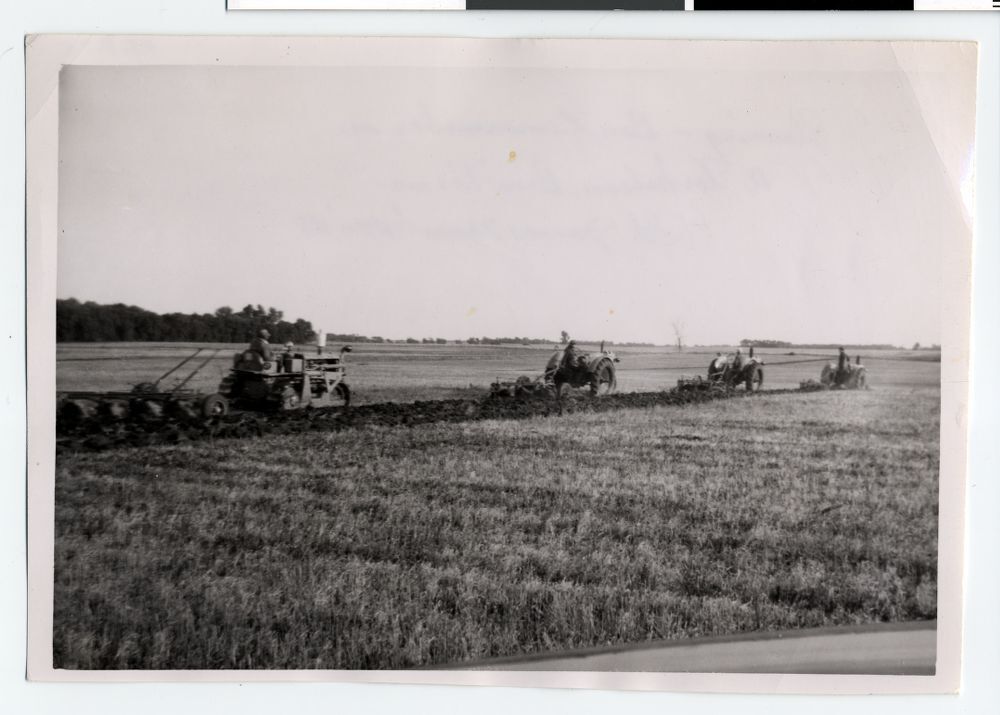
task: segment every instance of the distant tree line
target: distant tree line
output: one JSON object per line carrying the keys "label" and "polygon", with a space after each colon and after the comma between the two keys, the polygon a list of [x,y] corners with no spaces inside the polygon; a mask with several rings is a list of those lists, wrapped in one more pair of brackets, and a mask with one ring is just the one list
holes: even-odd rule
{"label": "distant tree line", "polygon": [[[523,337],[490,337],[486,336],[449,340],[441,337],[431,338],[427,337],[418,339],[411,337],[396,339],[385,338],[380,336],[369,336],[354,334],[327,333],[327,342],[332,343],[351,343],[362,344],[366,343],[385,344],[433,344],[440,345],[451,344],[490,345],[494,346],[501,345],[553,345],[556,341],[546,339]],[[611,341],[605,341],[606,346],[629,347],[653,347],[654,343],[632,342],[615,343]],[[603,341],[580,340],[581,344],[597,344]],[[569,340],[567,336],[564,340],[557,341],[564,344]]]}
{"label": "distant tree line", "polygon": [[739,344],[743,347],[750,347],[750,346],[766,348],[786,348],[793,347],[792,343],[778,340],[772,340],[742,339]]}
{"label": "distant tree line", "polygon": [[317,335],[309,321],[300,319],[290,322],[284,319],[283,312],[272,307],[248,305],[238,312],[229,307],[221,307],[211,314],[190,314],[176,313],[160,314],[137,307],[122,304],[102,305],[91,301],[82,302],[72,298],[56,300],[56,338],[58,342],[111,342],[118,341],[181,342],[248,342],[262,327],[270,330],[272,342],[312,343]]}
{"label": "distant tree line", "polygon": [[496,345],[515,344],[520,345],[543,344],[551,344],[551,340],[538,339],[525,337],[471,337],[464,339],[449,340],[441,337],[426,337],[418,339],[411,337],[396,339],[385,338],[380,336],[367,336],[355,334],[349,334],[327,333],[327,341],[331,342],[409,344],[433,344],[442,345],[449,344]]}
{"label": "distant tree line", "polygon": [[840,344],[836,343],[824,344],[813,344],[793,343],[784,341],[772,340],[742,339],[738,345],[744,347],[777,348],[813,349],[836,350],[840,347],[847,349],[865,349],[869,350],[888,349],[898,349],[897,346],[889,344]]}
{"label": "distant tree line", "polygon": [[[600,344],[605,346],[605,348],[613,346],[616,347],[656,347],[655,343],[645,342],[618,342],[607,340],[597,340],[575,339],[578,344],[591,344],[595,345]],[[570,339],[570,334],[565,330],[561,331],[560,342],[564,345],[568,343]],[[682,341],[679,337],[678,342],[678,348],[682,349]]]}
{"label": "distant tree line", "polygon": [[549,339],[543,339],[523,337],[473,337],[467,338],[465,342],[469,344],[484,345],[498,345],[517,344],[521,345],[544,344],[551,344],[553,341]]}

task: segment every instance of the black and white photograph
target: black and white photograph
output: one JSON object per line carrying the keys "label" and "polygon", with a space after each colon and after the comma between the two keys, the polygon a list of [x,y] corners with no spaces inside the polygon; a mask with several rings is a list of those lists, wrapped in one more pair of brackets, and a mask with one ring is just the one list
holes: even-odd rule
{"label": "black and white photograph", "polygon": [[42,384],[28,416],[40,460],[28,513],[40,531],[30,575],[51,598],[31,607],[33,677],[54,680],[139,671],[405,673],[447,672],[502,680],[504,673],[762,674],[769,675],[896,676],[896,688],[955,688],[960,631],[977,60],[975,42],[153,38],[80,39],[63,64],[43,61],[41,52],[75,40],[41,36],[28,46],[28,81],[49,82],[28,109],[48,118],[35,136],[54,184],[29,245],[29,319],[40,321],[49,350],[29,363],[29,385]]}

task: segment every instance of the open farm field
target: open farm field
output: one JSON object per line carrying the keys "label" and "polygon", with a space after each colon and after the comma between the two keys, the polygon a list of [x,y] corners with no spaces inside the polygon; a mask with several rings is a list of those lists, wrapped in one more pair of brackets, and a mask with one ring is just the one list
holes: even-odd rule
{"label": "open farm field", "polygon": [[[936,363],[869,361],[873,390],[754,396],[695,405],[406,427],[378,427],[58,456],[56,477],[54,663],[59,668],[405,668],[598,645],[827,625],[934,619],[936,610],[939,396]],[[388,395],[464,388],[543,365],[548,351],[535,348],[399,347],[358,348],[351,374],[357,392]],[[663,363],[691,357],[648,350],[622,351],[620,389],[657,389],[677,378]],[[60,346],[60,380],[87,381],[80,359],[124,347]],[[117,379],[127,380],[157,347],[139,346]],[[788,382],[818,374],[819,362],[784,369],[810,368]],[[95,370],[93,383],[112,376]]]}
{"label": "open farm field", "polygon": [[[518,346],[359,344],[347,358],[347,382],[351,386],[353,404],[472,397],[483,393],[494,379],[511,380],[520,375],[540,375],[555,346]],[[186,386],[200,392],[214,392],[231,365],[233,354],[247,346],[238,344],[129,343],[76,343],[57,346],[57,390],[126,390],[137,383],[153,381],[199,347],[218,348],[220,352]],[[715,350],[727,352],[735,348],[700,348],[682,352],[661,348],[623,348],[618,351],[618,389],[625,392],[663,390],[674,386],[681,376],[704,375]],[[907,351],[874,351],[862,355],[873,389],[906,386],[938,386],[940,373],[939,354]],[[824,359],[835,360],[836,355],[784,350],[761,350],[756,353],[765,360],[765,388],[794,388],[804,379],[818,379]],[[167,388],[190,373],[202,358],[197,358],[162,382]],[[340,345],[330,345],[327,352],[338,350]],[[304,351],[313,352],[315,347],[302,347]]]}

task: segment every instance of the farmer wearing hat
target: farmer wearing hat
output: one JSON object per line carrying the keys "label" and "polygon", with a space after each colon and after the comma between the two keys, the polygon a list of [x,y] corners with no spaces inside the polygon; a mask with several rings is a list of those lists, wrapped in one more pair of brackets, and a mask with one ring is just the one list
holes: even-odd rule
{"label": "farmer wearing hat", "polygon": [[576,348],[576,344],[574,340],[570,340],[567,345],[564,352],[562,362],[562,366],[571,370],[576,369],[579,359],[579,353]]}
{"label": "farmer wearing hat", "polygon": [[841,346],[839,350],[836,376],[835,381],[837,385],[841,385],[846,378],[849,370],[849,357],[846,353],[845,349]]}
{"label": "farmer wearing hat", "polygon": [[272,353],[268,339],[271,335],[267,329],[261,329],[256,337],[250,342],[249,350],[258,353],[265,362],[270,362],[272,358]]}

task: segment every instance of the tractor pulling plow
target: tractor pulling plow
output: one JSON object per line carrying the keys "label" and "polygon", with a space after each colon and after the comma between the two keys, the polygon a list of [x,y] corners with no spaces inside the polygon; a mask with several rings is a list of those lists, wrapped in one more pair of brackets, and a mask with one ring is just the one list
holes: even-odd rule
{"label": "tractor pulling plow", "polygon": [[[602,347],[600,351],[580,354],[571,364],[560,349],[551,356],[542,375],[495,382],[482,398],[372,404],[349,408],[351,393],[344,379],[346,346],[335,356],[310,356],[289,351],[268,361],[252,351],[239,351],[216,393],[205,394],[186,389],[186,385],[219,351],[210,352],[184,379],[170,389],[161,389],[160,383],[203,353],[201,348],[152,383],[142,383],[125,392],[65,392],[57,395],[57,447],[59,451],[167,444],[211,438],[241,438],[312,431],[336,431],[373,426],[398,426],[491,419],[515,419],[547,415],[688,404],[755,395],[763,382],[763,361],[752,356],[742,365],[731,358],[713,358],[705,377],[681,379],[675,389],[652,392],[616,393],[618,356]],[[864,368],[857,364],[843,386],[866,386]],[[766,390],[768,396],[829,387],[810,381],[797,389]],[[588,388],[587,396],[572,391],[572,387]]]}
{"label": "tractor pulling plow", "polygon": [[764,362],[754,356],[754,350],[750,347],[748,359],[744,360],[740,351],[733,355],[717,354],[709,364],[706,377],[682,378],[677,381],[677,389],[684,391],[713,390],[731,391],[742,384],[747,392],[756,392],[760,390],[764,380]]}
{"label": "tractor pulling plow", "polygon": [[195,422],[225,417],[235,410],[253,412],[291,411],[309,407],[349,407],[350,391],[345,379],[344,355],[352,349],[345,346],[338,355],[310,357],[289,351],[266,361],[259,353],[249,350],[236,353],[228,375],[224,377],[215,393],[198,393],[185,387],[220,351],[212,351],[180,382],[169,389],[161,389],[159,384],[206,351],[200,348],[151,383],[138,383],[128,392],[62,392],[57,395],[57,433],[71,433],[90,423],[125,423]]}
{"label": "tractor pulling plow", "polygon": [[541,395],[560,397],[569,394],[567,388],[588,388],[592,396],[607,395],[615,392],[617,388],[617,372],[616,363],[621,361],[613,352],[605,350],[602,343],[600,350],[592,353],[582,353],[571,360],[567,359],[565,348],[556,350],[548,360],[543,374],[539,377],[521,376],[512,381],[497,381],[491,384],[490,393],[491,397],[519,397]]}

